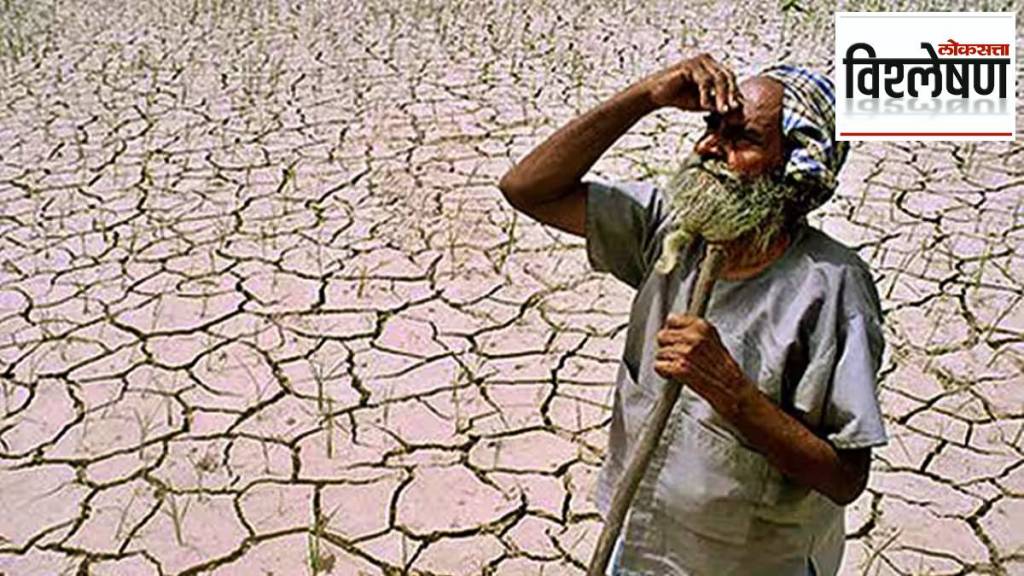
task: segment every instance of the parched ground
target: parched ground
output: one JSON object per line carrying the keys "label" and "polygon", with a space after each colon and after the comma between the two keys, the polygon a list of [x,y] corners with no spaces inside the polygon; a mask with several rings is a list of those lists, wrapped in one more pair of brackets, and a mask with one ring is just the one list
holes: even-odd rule
{"label": "parched ground", "polygon": [[[141,0],[0,4],[0,348],[0,575],[222,575],[580,575],[601,525],[588,496],[603,453],[616,358],[622,349],[631,291],[612,278],[589,271],[582,241],[514,215],[494,184],[507,168],[559,125],[648,72],[703,49],[748,73],[777,58],[828,67],[833,5],[742,3],[547,0],[307,2],[290,6],[258,0]],[[849,511],[846,574],[1024,574],[1024,148],[1018,143],[856,145],[836,197],[812,221],[856,248],[873,267],[884,302],[889,347],[881,392],[892,442],[877,454],[870,488]],[[666,110],[644,119],[601,160],[595,172],[612,179],[655,179],[688,149],[701,121]],[[880,9],[887,5],[866,0],[840,9]],[[903,3],[894,10],[963,8]]]}

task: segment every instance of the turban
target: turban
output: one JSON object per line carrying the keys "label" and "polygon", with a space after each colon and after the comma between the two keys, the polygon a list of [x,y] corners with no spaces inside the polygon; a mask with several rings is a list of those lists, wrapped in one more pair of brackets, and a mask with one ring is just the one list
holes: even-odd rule
{"label": "turban", "polygon": [[788,154],[783,170],[783,177],[788,181],[798,185],[800,192],[799,204],[808,212],[824,204],[833,194],[837,185],[837,175],[848,154],[849,143],[834,141],[835,121],[835,93],[833,84],[826,76],[807,69],[791,65],[777,64],[763,70],[758,74],[778,80],[783,85],[782,118],[782,135]]}

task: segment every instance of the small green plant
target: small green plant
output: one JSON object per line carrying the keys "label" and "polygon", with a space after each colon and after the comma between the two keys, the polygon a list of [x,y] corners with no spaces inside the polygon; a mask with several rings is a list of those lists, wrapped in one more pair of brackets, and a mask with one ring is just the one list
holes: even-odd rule
{"label": "small green plant", "polygon": [[324,516],[316,511],[317,506],[314,506],[307,542],[307,560],[312,576],[329,573],[333,570],[336,560],[334,555],[323,550],[321,546],[323,538],[324,528],[329,521],[331,515]]}
{"label": "small green plant", "polygon": [[167,505],[166,509],[161,508],[161,512],[168,516],[172,522],[176,541],[181,546],[186,546],[183,529],[183,525],[191,503],[187,497],[184,498],[184,504],[179,507],[177,495],[158,487],[156,495],[157,498]]}

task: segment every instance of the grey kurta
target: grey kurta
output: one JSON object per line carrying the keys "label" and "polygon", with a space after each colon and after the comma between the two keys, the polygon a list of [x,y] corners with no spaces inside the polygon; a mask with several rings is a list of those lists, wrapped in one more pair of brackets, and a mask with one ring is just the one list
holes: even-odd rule
{"label": "grey kurta", "polygon": [[[811,564],[817,575],[836,574],[842,555],[844,534],[843,509],[824,496],[783,477],[764,457],[747,446],[736,430],[686,387],[631,509],[620,563],[625,574],[684,575],[805,576]],[[748,376],[766,395],[839,450],[883,445],[887,440],[876,395],[876,378],[884,346],[878,297],[868,268],[855,253],[822,232],[805,225],[799,229],[783,256],[753,279],[717,282],[705,318],[717,328],[724,344]],[[595,270],[609,272],[635,289],[624,353],[618,372],[607,456],[598,479],[594,498],[601,513],[606,515],[617,481],[665,381],[653,369],[657,333],[669,312],[685,312],[703,248],[699,241],[684,249],[678,267],[665,277],[653,271],[668,223],[666,202],[653,184],[588,179],[586,239],[589,262]]]}

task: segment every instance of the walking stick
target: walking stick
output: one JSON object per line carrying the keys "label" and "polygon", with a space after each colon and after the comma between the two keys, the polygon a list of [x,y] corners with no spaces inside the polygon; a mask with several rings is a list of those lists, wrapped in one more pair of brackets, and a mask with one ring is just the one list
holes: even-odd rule
{"label": "walking stick", "polygon": [[[604,576],[613,549],[632,501],[664,431],[673,408],[680,394],[683,384],[674,380],[667,380],[661,397],[656,404],[638,443],[617,486],[611,503],[609,515],[602,531],[588,569],[587,576]],[[709,302],[712,288],[725,261],[725,250],[719,245],[708,243],[695,288],[689,303],[688,315],[703,316]]]}

